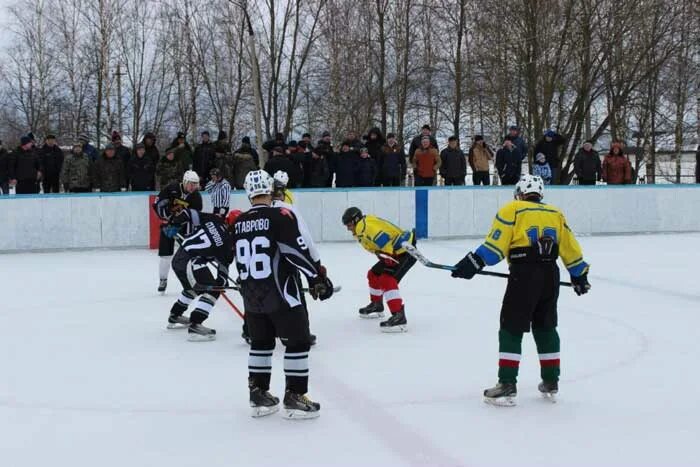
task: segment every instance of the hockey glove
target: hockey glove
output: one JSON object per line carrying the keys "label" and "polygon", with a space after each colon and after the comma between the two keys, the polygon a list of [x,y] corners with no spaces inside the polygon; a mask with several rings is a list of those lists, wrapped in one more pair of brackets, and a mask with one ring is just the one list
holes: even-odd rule
{"label": "hockey glove", "polygon": [[331,281],[328,277],[323,277],[319,275],[310,286],[309,292],[314,300],[319,300],[323,301],[329,299],[333,294],[333,285]]}
{"label": "hockey glove", "polygon": [[180,229],[179,226],[172,225],[168,225],[164,227],[163,228],[163,232],[166,237],[172,239],[177,235]]}
{"label": "hockey glove", "polygon": [[588,281],[587,277],[587,273],[585,273],[580,276],[571,278],[572,285],[575,292],[578,296],[588,293],[588,292],[591,287],[590,283]]}
{"label": "hockey glove", "polygon": [[455,270],[451,272],[452,277],[458,278],[471,279],[480,271],[484,268],[485,264],[483,260],[477,255],[471,252],[470,252],[458,263],[455,266]]}

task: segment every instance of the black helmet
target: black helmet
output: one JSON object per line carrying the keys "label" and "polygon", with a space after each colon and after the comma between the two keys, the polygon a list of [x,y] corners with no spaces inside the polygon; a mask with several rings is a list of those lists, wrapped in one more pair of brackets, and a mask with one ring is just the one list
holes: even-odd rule
{"label": "black helmet", "polygon": [[351,207],[346,209],[342,216],[342,222],[345,226],[352,222],[356,223],[362,219],[363,215],[360,209],[356,207]]}

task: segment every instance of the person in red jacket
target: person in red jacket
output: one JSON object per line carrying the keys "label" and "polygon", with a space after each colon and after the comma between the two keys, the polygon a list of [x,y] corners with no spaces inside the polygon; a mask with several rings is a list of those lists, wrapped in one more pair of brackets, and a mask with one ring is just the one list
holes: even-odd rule
{"label": "person in red jacket", "polygon": [[611,147],[610,153],[605,156],[602,167],[602,176],[604,181],[609,185],[629,184],[632,182],[631,169],[631,164],[623,152],[622,147],[619,143],[613,143]]}

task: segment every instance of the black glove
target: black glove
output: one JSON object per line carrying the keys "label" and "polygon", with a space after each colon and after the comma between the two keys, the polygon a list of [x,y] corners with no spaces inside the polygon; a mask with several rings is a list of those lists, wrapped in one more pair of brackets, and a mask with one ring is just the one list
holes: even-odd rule
{"label": "black glove", "polygon": [[319,300],[323,301],[329,299],[333,294],[333,284],[328,277],[323,277],[320,275],[315,278],[315,280],[310,285],[309,292],[314,300]]}
{"label": "black glove", "polygon": [[575,293],[580,296],[587,293],[591,287],[590,283],[588,281],[587,277],[587,273],[585,273],[580,276],[576,277],[572,277],[571,280]]}
{"label": "black glove", "polygon": [[471,279],[480,271],[484,268],[485,264],[483,260],[477,255],[471,252],[470,252],[458,263],[455,266],[455,270],[451,272],[452,277],[458,278]]}

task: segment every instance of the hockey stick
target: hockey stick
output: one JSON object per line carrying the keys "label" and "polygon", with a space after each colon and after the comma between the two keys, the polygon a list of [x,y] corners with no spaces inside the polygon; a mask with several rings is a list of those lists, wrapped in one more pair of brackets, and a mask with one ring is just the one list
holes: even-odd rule
{"label": "hockey stick", "polygon": [[[195,291],[208,292],[223,292],[227,290],[231,290],[240,291],[240,286],[236,284],[227,286],[207,286],[198,284],[194,288]],[[342,286],[333,286],[333,292],[336,293],[342,291]],[[303,287],[301,292],[309,293],[309,288]]]}
{"label": "hockey stick", "polygon": [[[452,271],[456,270],[455,266],[435,263],[429,260],[414,246],[407,242],[403,242],[402,246],[410,256],[414,257],[419,262],[425,266],[431,268]],[[487,271],[480,271],[476,274],[504,278],[510,278],[509,274]],[[572,283],[560,281],[559,284],[561,286],[572,287]]]}
{"label": "hockey stick", "polygon": [[224,299],[230,306],[241,319],[245,320],[245,318],[244,313],[239,310],[239,309],[233,302],[226,294],[226,293],[222,291],[221,295]]}

